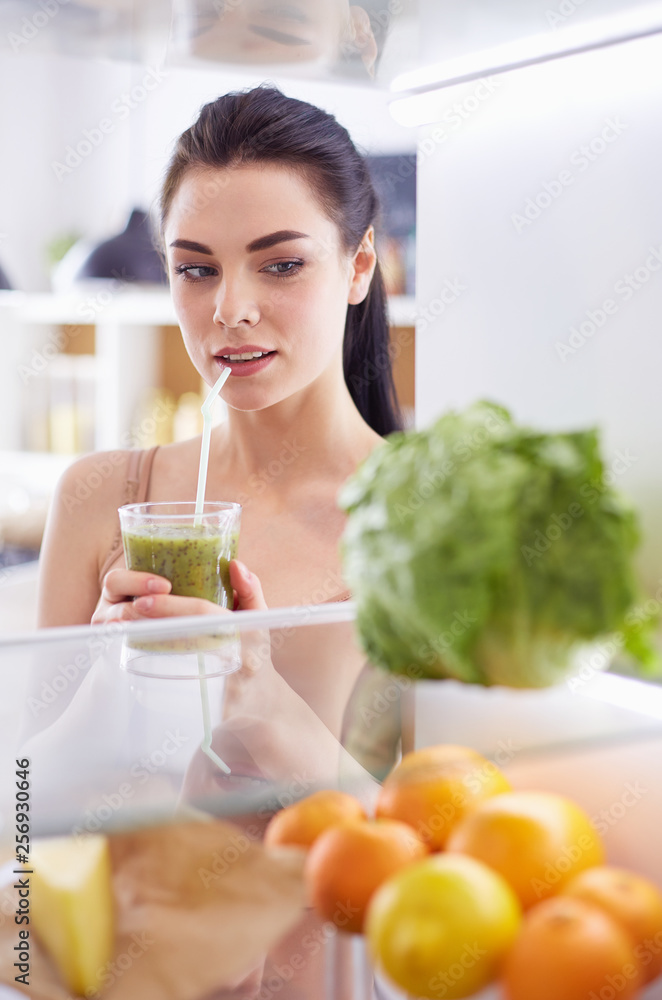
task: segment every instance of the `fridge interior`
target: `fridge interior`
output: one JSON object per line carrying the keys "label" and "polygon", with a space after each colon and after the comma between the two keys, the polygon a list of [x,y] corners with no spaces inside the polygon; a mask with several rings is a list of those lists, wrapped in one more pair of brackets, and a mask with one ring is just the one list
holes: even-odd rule
{"label": "fridge interior", "polygon": [[[662,882],[659,852],[652,835],[662,816],[657,763],[662,745],[662,693],[654,685],[609,673],[579,674],[550,690],[518,691],[446,682],[418,682],[366,666],[354,685],[339,673],[333,683],[324,651],[356,644],[353,604],[239,613],[228,623],[199,619],[49,630],[0,642],[0,679],[3,685],[2,740],[3,816],[13,816],[14,762],[29,762],[32,837],[105,833],[114,838],[156,829],[176,837],[211,821],[231,821],[236,844],[259,843],[269,816],[320,787],[344,788],[371,809],[379,781],[404,749],[445,742],[474,747],[499,766],[515,788],[557,791],[584,806],[603,836],[609,860]],[[319,953],[307,963],[300,982],[313,996],[366,998],[390,995],[384,983],[373,991],[372,973],[360,938],[326,930]],[[271,669],[287,684],[287,698],[276,708],[261,697]],[[316,919],[308,910],[297,925],[299,935],[311,934]],[[2,829],[3,855],[12,852],[13,822]],[[661,996],[659,983],[645,997]],[[3,868],[6,883],[12,865]]]}

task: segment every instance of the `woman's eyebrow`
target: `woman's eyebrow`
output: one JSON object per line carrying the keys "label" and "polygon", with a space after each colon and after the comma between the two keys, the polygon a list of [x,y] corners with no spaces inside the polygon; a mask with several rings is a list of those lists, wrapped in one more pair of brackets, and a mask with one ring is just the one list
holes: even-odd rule
{"label": "woman's eyebrow", "polygon": [[286,33],[264,26],[249,24],[249,30],[256,34],[283,45],[292,46],[297,46],[310,45],[311,43],[308,39]]}
{"label": "woman's eyebrow", "polygon": [[[246,248],[247,252],[252,253],[270,248],[280,243],[292,240],[309,238],[307,234],[289,230],[281,230],[255,239],[248,244]],[[182,249],[213,256],[213,250],[209,247],[198,242],[184,239],[176,239],[170,243],[170,248]]]}
{"label": "woman's eyebrow", "polygon": [[309,238],[307,234],[288,230],[282,230],[258,238],[250,242],[246,248],[247,252],[252,253],[268,249],[280,243],[298,239],[304,239]]}
{"label": "woman's eyebrow", "polygon": [[183,239],[176,239],[170,243],[170,247],[187,250],[208,255],[213,257],[213,250],[207,246],[194,241]]}

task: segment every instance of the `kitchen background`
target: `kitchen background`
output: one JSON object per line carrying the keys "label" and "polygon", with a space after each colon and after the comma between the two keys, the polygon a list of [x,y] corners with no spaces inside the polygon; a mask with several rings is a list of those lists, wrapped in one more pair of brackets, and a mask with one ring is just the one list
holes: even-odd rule
{"label": "kitchen background", "polygon": [[[570,47],[581,34],[644,35],[643,24],[662,29],[662,4],[620,0],[386,0],[369,8],[373,27],[387,30],[375,79],[318,65],[312,80],[301,67],[218,65],[177,40],[176,17],[187,5],[156,2],[142,6],[140,32],[132,29],[131,2],[63,4],[61,0],[0,2],[0,136],[0,263],[13,290],[0,294],[0,537],[6,565],[0,571],[0,631],[34,627],[35,562],[48,497],[59,472],[78,451],[134,445],[196,433],[200,383],[183,352],[165,288],[113,278],[72,287],[71,276],[90,247],[123,231],[132,209],[151,210],[173,139],[190,123],[202,103],[228,90],[272,79],[287,93],[319,104],[336,114],[369,156],[386,205],[381,250],[389,268],[398,387],[410,421],[423,427],[442,411],[485,396],[509,406],[518,418],[546,428],[601,425],[610,474],[641,510],[645,541],[639,558],[645,585],[654,595],[662,578],[661,478],[659,453],[662,286],[662,195],[659,182],[662,115],[662,35],[656,33],[621,44],[503,73],[489,71],[524,62],[517,44]],[[394,101],[388,87],[405,70],[405,100]],[[57,267],[55,262],[76,238],[86,241]],[[443,74],[465,81],[437,90]],[[439,64],[427,83],[416,68]]]}

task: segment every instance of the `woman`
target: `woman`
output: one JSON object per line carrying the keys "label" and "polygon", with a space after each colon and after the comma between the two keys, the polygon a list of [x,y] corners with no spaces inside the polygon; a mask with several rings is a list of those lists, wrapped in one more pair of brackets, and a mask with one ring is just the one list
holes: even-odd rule
{"label": "woman", "polygon": [[[243,507],[240,553],[257,595],[261,584],[269,606],[308,603],[315,592],[340,597],[332,582],[340,576],[337,548],[343,520],[334,503],[338,489],[363,458],[400,424],[390,375],[385,295],[374,248],[374,224],[378,206],[368,171],[344,129],[327,113],[266,87],[227,96],[205,106],[196,124],[180,138],[163,184],[161,220],[164,249],[175,308],[189,355],[205,381],[212,386],[226,363],[232,372],[222,391],[229,419],[213,431],[206,496],[210,498],[241,499]],[[116,508],[131,498],[125,485],[134,479],[130,452],[108,455],[111,473],[80,508],[64,502],[76,483],[94,468],[99,456],[86,456],[72,465],[60,483],[47,528],[42,555],[39,617],[42,627],[178,614],[216,613],[218,608],[200,601],[164,595],[160,581],[122,569]],[[200,442],[196,439],[161,448],[137,470],[141,500],[195,499]],[[233,568],[241,607],[246,607],[248,576],[240,563]],[[256,360],[237,359],[249,352]]]}
{"label": "woman", "polygon": [[[263,86],[246,93],[230,94],[204,106],[196,123],[178,141],[162,187],[161,212],[163,247],[176,311],[190,358],[208,385],[215,383],[224,365],[232,371],[222,391],[229,418],[212,433],[206,495],[208,499],[239,500],[243,507],[238,559],[229,568],[239,610],[347,599],[337,547],[345,519],[335,504],[339,488],[364,458],[400,425],[390,369],[385,294],[374,247],[374,227],[378,206],[367,168],[344,129],[324,111]],[[121,547],[117,508],[131,501],[195,500],[200,444],[196,439],[145,452],[123,452],[106,455],[109,474],[80,507],[67,502],[77,482],[97,467],[99,456],[84,456],[65,473],[52,506],[42,549],[39,600],[40,626],[224,613],[209,601],[169,595],[170,583],[152,574],[127,571]],[[311,656],[295,650],[297,636],[281,653],[282,674],[337,738],[343,713],[363,663],[349,636],[334,644],[332,629],[323,651],[317,651],[314,678],[307,666]]]}

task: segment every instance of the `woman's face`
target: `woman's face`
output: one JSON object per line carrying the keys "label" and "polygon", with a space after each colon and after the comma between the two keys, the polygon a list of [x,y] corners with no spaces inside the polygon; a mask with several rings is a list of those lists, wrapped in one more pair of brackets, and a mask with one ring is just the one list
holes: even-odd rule
{"label": "woman's face", "polygon": [[354,256],[343,251],[337,226],[328,218],[308,182],[300,175],[282,166],[267,164],[224,169],[198,168],[186,172],[174,197],[164,231],[172,296],[188,353],[206,383],[212,386],[225,365],[232,370],[221,394],[229,406],[242,410],[259,410],[302,392],[321,379],[342,379],[342,347],[347,305],[365,297],[374,264],[371,237]]}
{"label": "woman's face", "polygon": [[349,50],[361,56],[370,73],[377,53],[368,15],[362,8],[351,4],[346,0],[197,0],[186,8],[186,23],[181,26],[191,53],[200,57],[231,62],[264,63],[314,63],[333,66],[341,56],[341,51]]}

